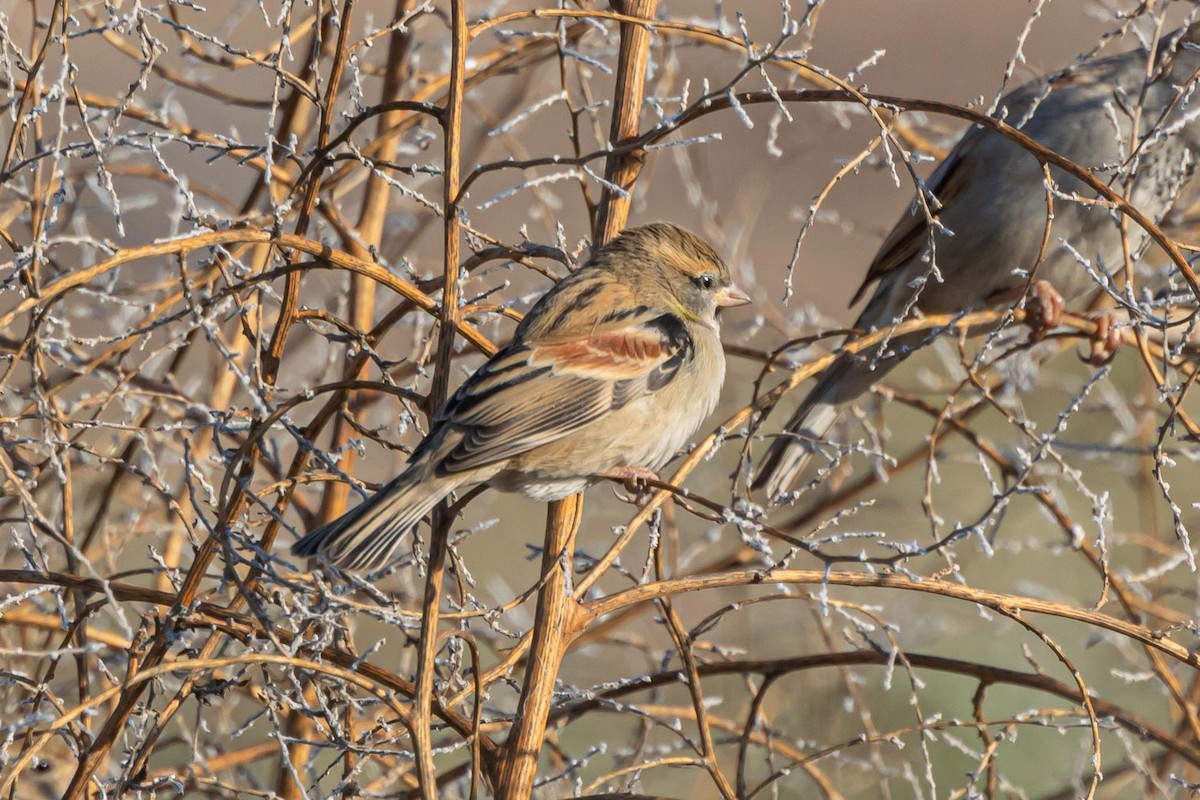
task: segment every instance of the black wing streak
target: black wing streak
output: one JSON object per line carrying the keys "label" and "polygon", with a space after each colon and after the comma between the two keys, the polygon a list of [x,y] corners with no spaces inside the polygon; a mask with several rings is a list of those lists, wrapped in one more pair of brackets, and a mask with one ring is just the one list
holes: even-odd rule
{"label": "black wing streak", "polygon": [[[626,405],[638,397],[660,390],[671,382],[694,354],[694,344],[685,324],[678,316],[666,313],[645,322],[642,327],[658,334],[660,347],[671,356],[643,377],[620,380],[611,384],[611,393],[606,399],[592,378],[560,376],[562,380],[574,380],[578,386],[563,393],[561,385],[555,387],[556,401],[513,406],[511,415],[493,422],[465,425],[456,421],[484,402],[552,372],[552,366],[528,368],[527,362],[515,358],[522,350],[533,350],[529,345],[510,346],[499,352],[464,383],[438,414],[438,426],[459,429],[464,437],[437,465],[437,474],[443,475],[486,466],[527,451],[540,432],[557,429],[563,436]],[[434,429],[412,455],[416,460],[433,440],[443,440]],[[510,371],[515,373],[507,379],[498,381],[481,391],[479,387]],[[514,365],[522,365],[525,369],[515,370]]]}

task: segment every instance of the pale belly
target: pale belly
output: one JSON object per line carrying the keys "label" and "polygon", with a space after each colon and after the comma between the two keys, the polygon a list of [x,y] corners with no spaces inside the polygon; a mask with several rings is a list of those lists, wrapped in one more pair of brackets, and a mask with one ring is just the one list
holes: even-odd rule
{"label": "pale belly", "polygon": [[657,392],[642,397],[557,441],[537,448],[515,458],[488,483],[495,488],[505,491],[517,491],[541,502],[560,499],[583,490],[590,482],[590,476],[618,467],[645,467],[657,471],[685,446],[716,406],[724,376],[724,356],[715,333],[706,332],[712,340],[696,348],[696,369],[686,369],[669,384]]}

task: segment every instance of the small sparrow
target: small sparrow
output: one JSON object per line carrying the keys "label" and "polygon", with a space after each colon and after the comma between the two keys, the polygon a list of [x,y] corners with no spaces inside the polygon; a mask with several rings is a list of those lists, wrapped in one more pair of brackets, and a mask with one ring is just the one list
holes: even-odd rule
{"label": "small sparrow", "polygon": [[[1095,295],[1100,286],[1078,258],[1086,259],[1096,271],[1116,272],[1125,265],[1118,215],[1103,205],[1085,202],[1096,193],[1062,171],[1052,168],[1054,217],[1043,260],[1038,264],[1047,222],[1047,193],[1042,166],[1035,157],[1002,135],[977,126],[968,131],[927,182],[935,225],[915,200],[886,238],[850,304],[858,302],[874,282],[879,283],[854,327],[863,331],[879,330],[918,315],[952,313],[1020,301],[1033,277],[1034,306],[1049,328],[1058,323],[1065,297],[1078,302]],[[1121,192],[1126,177],[1133,178],[1130,202],[1155,221],[1164,218],[1193,172],[1200,139],[1193,96],[1200,62],[1199,24],[1171,33],[1158,41],[1152,58],[1144,49],[1083,63],[1030,82],[1003,97],[997,115],[1040,144],[1086,168]],[[821,377],[769,448],[752,486],[777,501],[788,492],[839,417],[840,406],[860,396],[930,337],[925,331],[893,337],[885,346],[838,359]],[[1135,255],[1145,237],[1135,223],[1129,223],[1130,248]],[[1115,350],[1117,338],[1107,337],[1107,358]],[[1098,341],[1093,348],[1098,360],[1106,352]],[[1132,136],[1133,120],[1140,120],[1137,136]]]}
{"label": "small sparrow", "polygon": [[542,501],[558,500],[583,490],[602,472],[632,479],[648,477],[676,454],[716,406],[726,370],[717,317],[719,309],[749,302],[714,249],[699,236],[677,226],[660,222],[628,230],[593,254],[587,264],[560,281],[533,306],[517,328],[513,340],[473,373],[433,418],[429,432],[414,450],[405,471],[360,505],[302,538],[291,549],[296,556],[321,555],[341,569],[371,571],[388,563],[404,535],[452,491],[481,483]]}

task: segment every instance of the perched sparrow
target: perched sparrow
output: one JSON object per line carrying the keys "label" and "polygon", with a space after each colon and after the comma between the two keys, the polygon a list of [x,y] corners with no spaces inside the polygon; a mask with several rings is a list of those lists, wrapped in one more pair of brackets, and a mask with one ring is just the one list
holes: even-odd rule
{"label": "perched sparrow", "polygon": [[[857,302],[874,282],[879,284],[854,326],[865,331],[881,329],[920,314],[951,313],[1020,300],[1033,277],[1044,315],[1052,323],[1064,300],[1091,298],[1100,287],[1070,248],[1100,272],[1121,270],[1124,262],[1118,215],[1102,205],[1073,201],[1070,197],[1095,198],[1095,192],[1060,170],[1052,168],[1054,218],[1044,257],[1038,264],[1047,222],[1047,190],[1042,167],[1035,157],[1005,137],[978,126],[969,130],[931,176],[929,206],[939,224],[933,226],[915,200],[884,241],[850,305]],[[1192,173],[1200,137],[1200,126],[1193,122],[1198,103],[1192,100],[1200,59],[1200,24],[1173,32],[1158,42],[1150,70],[1144,49],[1078,65],[1028,83],[1002,98],[998,115],[1040,144],[1088,169],[1121,192],[1127,176],[1133,177],[1131,203],[1152,219],[1161,220]],[[821,377],[769,448],[754,484],[775,500],[788,491],[839,416],[839,406],[861,395],[928,338],[927,332],[895,336],[884,346],[836,361]],[[1143,240],[1142,232],[1131,222],[1129,240],[1134,254]],[[1133,119],[1139,120],[1138,135],[1131,136]]]}
{"label": "perched sparrow", "polygon": [[631,478],[647,474],[668,462],[716,406],[726,369],[716,316],[720,308],[749,302],[714,249],[697,235],[671,224],[656,223],[628,230],[594,253],[586,265],[559,282],[530,309],[508,344],[471,375],[434,417],[429,432],[415,449],[404,472],[361,505],[304,537],[291,548],[297,556],[321,555],[346,570],[370,570],[386,565],[404,534],[452,491],[480,483],[547,502],[584,490],[598,472],[615,472]]}

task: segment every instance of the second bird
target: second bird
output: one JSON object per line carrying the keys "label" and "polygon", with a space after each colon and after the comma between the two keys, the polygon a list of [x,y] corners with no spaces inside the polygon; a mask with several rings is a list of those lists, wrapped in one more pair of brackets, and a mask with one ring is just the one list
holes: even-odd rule
{"label": "second bird", "polygon": [[295,555],[320,555],[345,570],[371,570],[387,564],[406,533],[454,490],[483,483],[544,501],[557,500],[583,490],[599,473],[610,472],[632,479],[664,466],[687,441],[716,406],[726,369],[716,316],[720,308],[750,301],[732,282],[728,270],[714,249],[697,235],[671,224],[656,223],[629,230],[594,253],[587,264],[560,281],[529,310],[509,343],[472,374],[436,414],[427,434],[413,452],[404,471],[362,504],[305,536],[291,548]]}
{"label": "second bird", "polygon": [[[851,304],[862,298],[873,283],[879,282],[854,327],[863,331],[883,329],[914,315],[952,313],[1019,300],[1033,271],[1070,301],[1096,293],[1098,284],[1063,241],[1095,266],[1115,272],[1125,265],[1118,215],[1104,205],[1070,200],[1073,192],[1086,199],[1097,196],[1086,184],[1055,168],[1050,173],[1057,190],[1049,244],[1039,265],[1047,222],[1047,190],[1042,166],[1034,156],[1002,135],[977,126],[969,130],[933,174],[928,185],[939,230],[915,202],[884,240]],[[1164,218],[1191,175],[1200,141],[1200,127],[1192,121],[1199,105],[1193,97],[1200,60],[1198,24],[1160,39],[1151,54],[1141,49],[1078,65],[1030,82],[1005,96],[998,107],[1004,119],[1036,142],[1086,168],[1123,194],[1125,176],[1132,177],[1131,203],[1154,221]],[[859,397],[928,337],[927,331],[892,337],[883,353],[873,347],[856,356],[843,356],[826,371],[770,446],[754,483],[775,500],[787,494],[838,418],[841,405]],[[1130,239],[1135,250],[1140,236],[1132,222]]]}

